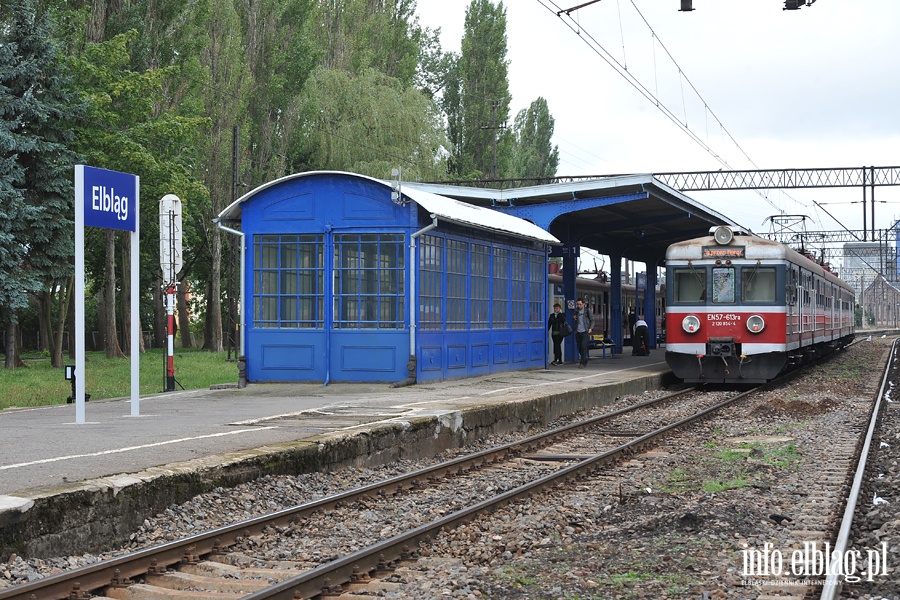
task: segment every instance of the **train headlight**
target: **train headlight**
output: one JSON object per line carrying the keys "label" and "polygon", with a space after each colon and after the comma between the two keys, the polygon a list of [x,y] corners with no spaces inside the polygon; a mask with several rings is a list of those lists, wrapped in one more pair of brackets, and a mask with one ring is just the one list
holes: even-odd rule
{"label": "train headlight", "polygon": [[696,333],[700,328],[700,322],[699,318],[693,315],[689,315],[683,318],[682,327],[685,332],[690,333]]}
{"label": "train headlight", "polygon": [[765,327],[765,321],[761,316],[757,315],[752,315],[747,319],[746,324],[748,330],[752,333],[758,333],[762,332]]}

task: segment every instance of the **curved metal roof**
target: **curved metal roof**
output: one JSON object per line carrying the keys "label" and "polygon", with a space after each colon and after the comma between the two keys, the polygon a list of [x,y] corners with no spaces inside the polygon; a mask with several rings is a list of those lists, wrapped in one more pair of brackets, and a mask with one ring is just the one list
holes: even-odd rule
{"label": "curved metal roof", "polygon": [[[482,229],[548,243],[558,244],[560,240],[532,222],[506,212],[494,210],[477,204],[446,197],[402,183],[401,193],[420,206],[432,217]],[[261,191],[289,180],[318,175],[344,175],[368,180],[391,188],[393,183],[358,174],[338,171],[315,171],[289,175],[267,183],[247,193],[227,207],[218,215],[217,220],[236,220],[240,218],[243,204]]]}

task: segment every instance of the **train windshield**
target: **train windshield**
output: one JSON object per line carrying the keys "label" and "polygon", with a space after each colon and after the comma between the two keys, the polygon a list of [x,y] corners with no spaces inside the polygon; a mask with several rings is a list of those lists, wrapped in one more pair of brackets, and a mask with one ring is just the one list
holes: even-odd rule
{"label": "train windshield", "polygon": [[696,303],[705,301],[706,283],[706,274],[705,270],[699,269],[676,269],[673,274],[674,284],[674,302],[683,303]]}
{"label": "train windshield", "polygon": [[773,303],[776,301],[776,268],[745,267],[742,271],[742,298],[744,302]]}
{"label": "train windshield", "polygon": [[735,268],[712,268],[712,290],[713,294],[712,301],[715,303],[735,303]]}

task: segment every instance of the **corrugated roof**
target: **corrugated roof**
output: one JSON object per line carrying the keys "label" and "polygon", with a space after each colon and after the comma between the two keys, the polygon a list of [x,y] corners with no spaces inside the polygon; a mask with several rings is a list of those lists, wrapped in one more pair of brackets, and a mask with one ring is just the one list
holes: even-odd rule
{"label": "corrugated roof", "polygon": [[434,216],[455,222],[479,228],[555,244],[561,243],[557,238],[529,221],[488,208],[478,206],[415,188],[401,186],[402,194],[419,204],[422,208]]}

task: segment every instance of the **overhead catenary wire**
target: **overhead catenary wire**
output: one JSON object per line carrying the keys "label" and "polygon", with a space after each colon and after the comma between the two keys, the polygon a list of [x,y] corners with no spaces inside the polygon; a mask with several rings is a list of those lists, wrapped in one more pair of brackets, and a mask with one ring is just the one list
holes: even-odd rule
{"label": "overhead catenary wire", "polygon": [[[653,40],[657,42],[671,62],[677,67],[682,87],[682,102],[684,109],[684,121],[660,99],[658,93],[653,92],[628,70],[627,64],[617,58],[604,47],[587,29],[583,23],[574,20],[570,13],[596,2],[590,2],[568,9],[562,9],[552,0],[537,0],[542,6],[557,17],[572,31],[598,56],[618,73],[628,83],[716,161],[729,170],[734,170],[725,158],[690,128],[687,120],[686,105],[684,98],[683,85],[685,81],[693,93],[702,101],[705,113],[712,117],[719,126],[721,132],[755,168],[759,168],[724,125],[708,104],[650,25],[646,18],[631,0],[632,5],[650,32]],[[764,191],[755,192],[779,213],[785,213],[784,209],[775,204]],[[809,205],[785,194],[789,198],[796,203],[805,206]],[[654,44],[654,74],[656,73],[655,46]],[[658,91],[658,80],[655,85]]]}

